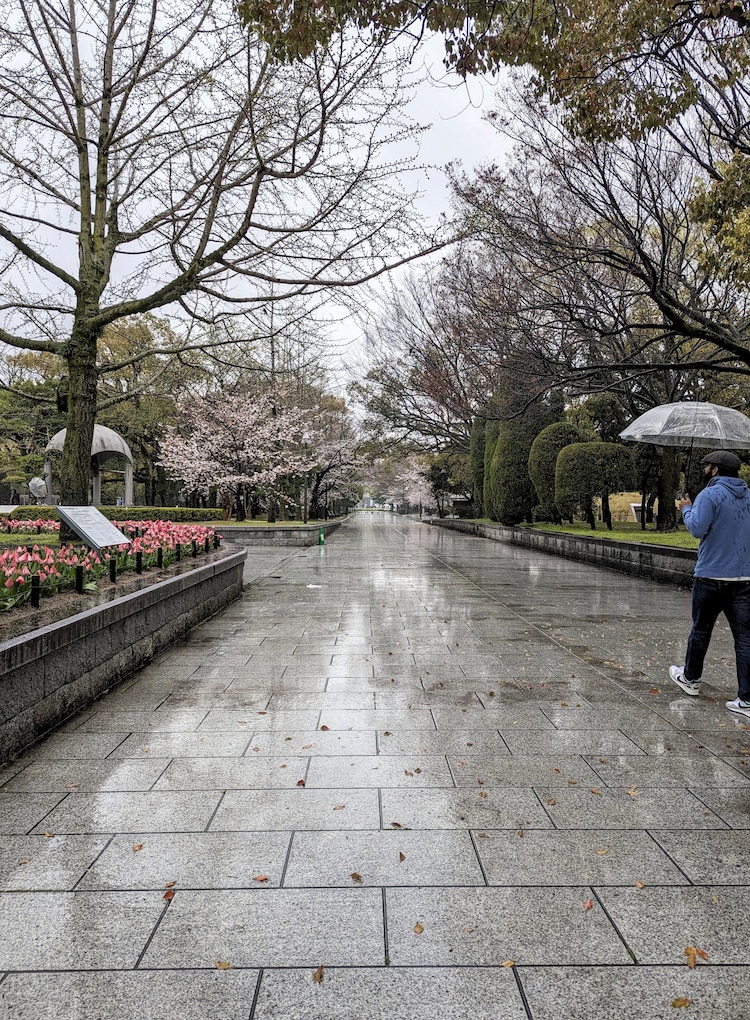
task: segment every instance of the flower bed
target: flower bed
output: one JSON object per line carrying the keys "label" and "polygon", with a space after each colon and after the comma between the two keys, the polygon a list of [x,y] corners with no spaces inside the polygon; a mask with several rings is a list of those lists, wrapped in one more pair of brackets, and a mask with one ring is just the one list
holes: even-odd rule
{"label": "flower bed", "polygon": [[[67,544],[58,549],[42,545],[10,547],[0,552],[0,611],[9,610],[29,601],[37,605],[39,596],[51,596],[62,590],[95,591],[98,579],[105,573],[112,579],[123,571],[135,569],[138,573],[156,566],[162,568],[181,558],[184,547],[193,555],[217,547],[221,538],[213,528],[201,525],[176,524],[162,521],[138,521],[112,522],[131,539],[130,545],[114,547],[98,553],[78,545]],[[40,521],[33,523],[49,533],[59,529],[59,521]]]}

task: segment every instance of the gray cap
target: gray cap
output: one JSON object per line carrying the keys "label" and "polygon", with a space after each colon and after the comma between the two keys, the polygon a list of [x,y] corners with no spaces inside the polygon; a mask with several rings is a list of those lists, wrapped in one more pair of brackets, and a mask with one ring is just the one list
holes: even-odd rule
{"label": "gray cap", "polygon": [[741,462],[739,457],[735,454],[729,451],[723,450],[714,450],[704,456],[700,463],[703,465],[711,464],[731,470],[736,471],[739,469]]}

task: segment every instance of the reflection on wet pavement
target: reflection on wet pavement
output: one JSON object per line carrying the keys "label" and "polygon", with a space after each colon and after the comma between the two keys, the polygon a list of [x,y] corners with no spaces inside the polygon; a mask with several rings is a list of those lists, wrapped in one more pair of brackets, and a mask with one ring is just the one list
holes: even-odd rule
{"label": "reflection on wet pavement", "polygon": [[686,1017],[717,1020],[744,1016],[750,905],[750,729],[722,708],[735,691],[732,643],[725,624],[716,629],[700,699],[685,698],[667,679],[668,664],[681,661],[690,616],[688,592],[379,513],[359,514],[320,546],[293,552],[249,549],[247,594],[0,774],[0,1014],[19,1020],[114,1020],[174,1016],[184,1020],[345,1020],[466,1018],[491,1020],[654,1020],[672,1015],[684,999]]}

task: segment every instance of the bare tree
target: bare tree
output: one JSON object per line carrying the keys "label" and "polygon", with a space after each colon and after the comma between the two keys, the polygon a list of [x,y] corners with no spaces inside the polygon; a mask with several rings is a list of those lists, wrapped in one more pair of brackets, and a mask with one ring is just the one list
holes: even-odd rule
{"label": "bare tree", "polygon": [[[409,196],[393,182],[398,166],[388,162],[387,143],[409,129],[400,120],[397,97],[384,85],[382,46],[353,34],[340,37],[293,66],[275,64],[264,47],[238,25],[232,0],[95,0],[85,5],[76,0],[0,0],[0,310],[0,340],[10,347],[57,354],[65,361],[68,377],[67,437],[63,456],[61,491],[65,502],[87,501],[89,456],[101,364],[97,349],[104,329],[132,316],[162,308],[207,323],[253,304],[312,294],[331,286],[351,286],[430,247],[409,214]],[[147,355],[140,350],[105,367],[114,374]],[[160,348],[166,357],[197,342],[190,336],[180,346]]]}

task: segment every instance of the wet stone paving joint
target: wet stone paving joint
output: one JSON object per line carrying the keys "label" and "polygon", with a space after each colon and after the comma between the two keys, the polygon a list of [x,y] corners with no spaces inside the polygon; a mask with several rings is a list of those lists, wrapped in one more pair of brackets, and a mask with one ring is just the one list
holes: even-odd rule
{"label": "wet stone paving joint", "polygon": [[271,1020],[443,1020],[604,1020],[608,1018],[738,1020],[749,1015],[745,989],[750,939],[750,725],[724,711],[723,701],[736,695],[731,637],[722,622],[713,639],[700,698],[684,697],[667,679],[668,664],[680,662],[689,625],[690,597],[686,591],[374,512],[350,520],[322,547],[287,551],[249,549],[244,596],[157,659],[0,772],[0,1016],[20,1020]]}

